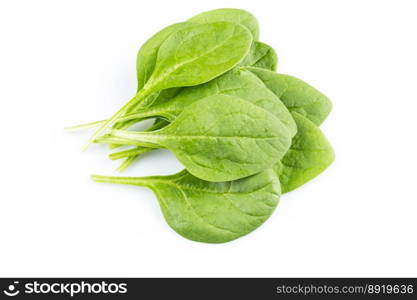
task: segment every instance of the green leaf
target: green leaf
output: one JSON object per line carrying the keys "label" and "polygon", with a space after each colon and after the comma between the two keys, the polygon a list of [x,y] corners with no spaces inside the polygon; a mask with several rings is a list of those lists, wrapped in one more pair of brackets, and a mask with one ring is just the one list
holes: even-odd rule
{"label": "green leaf", "polygon": [[[274,71],[276,70],[278,58],[273,48],[263,43],[257,41],[252,44],[249,52],[239,66],[251,66],[263,68]],[[184,87],[182,88],[172,88],[163,90],[155,93],[146,98],[145,101],[125,114],[131,114],[145,109],[153,105],[161,103],[173,99],[185,89],[193,88],[195,87]],[[142,120],[140,119],[131,119],[127,116],[128,121],[120,121],[113,125],[113,129],[125,129]],[[124,168],[118,170],[123,170],[136,160],[130,158],[128,162],[123,163]],[[289,112],[280,114],[282,118],[288,118]],[[84,124],[81,126],[94,126],[98,123],[99,125],[102,121],[100,123],[96,122],[91,124]],[[153,55],[149,55],[140,60],[152,59]],[[138,74],[138,78],[145,78],[145,83],[148,79],[148,78]],[[294,123],[291,116],[288,124]],[[138,64],[137,66],[138,72],[142,65]],[[170,122],[164,121],[166,125]],[[150,64],[153,69],[154,64]],[[138,85],[140,88],[144,85]],[[217,81],[216,77],[213,81]],[[163,128],[162,126],[157,129]],[[156,60],[156,53],[155,58]]]}
{"label": "green leaf", "polygon": [[187,22],[200,23],[205,23],[222,21],[240,24],[250,31],[255,41],[259,39],[259,25],[257,19],[250,13],[244,10],[239,9],[227,8],[217,9],[204,12],[197,15],[187,20]]}
{"label": "green leaf", "polygon": [[291,147],[285,155],[281,162],[276,165],[275,169],[279,175],[283,194],[299,187],[317,176],[325,170],[335,159],[335,154],[330,144],[319,128],[312,122],[298,113],[293,112],[293,117],[297,124],[298,130],[297,134],[293,139]]}
{"label": "green leaf", "polygon": [[169,26],[163,29],[154,35],[143,44],[137,54],[136,66],[138,85],[137,91],[142,89],[152,74],[156,63],[158,51],[163,42],[173,33],[181,29],[186,28],[193,25],[189,23],[184,22],[182,23],[177,23]]}
{"label": "green leaf", "polygon": [[122,107],[111,117],[102,124],[91,137],[84,148],[86,148],[109,127],[111,127],[119,117],[134,108],[142,101],[152,94],[161,90],[169,88],[196,85],[207,82],[231,69],[241,61],[249,51],[252,41],[252,36],[250,32],[240,25],[224,22],[217,22],[206,24],[193,24],[175,32],[168,37],[160,46],[155,64],[154,71],[145,85],[131,100]]}
{"label": "green leaf", "polygon": [[169,176],[157,176],[141,178],[127,177],[109,177],[93,175],[94,180],[100,182],[127,184],[147,187],[153,190],[156,195],[164,217],[170,227],[185,238],[195,241],[210,243],[223,243],[236,239],[253,231],[268,219],[279,202],[280,192],[280,186],[278,178],[272,170],[267,170],[255,175],[245,178],[230,182],[219,182],[215,183],[203,181],[184,170],[177,174]]}
{"label": "green leaf", "polygon": [[296,112],[304,116],[317,125],[320,125],[325,119],[331,111],[332,105],[329,99],[323,94],[303,81],[295,77],[283,74],[279,74],[266,70],[258,68],[248,67],[247,69],[257,75],[265,84],[270,90],[276,94],[291,112]]}
{"label": "green leaf", "polygon": [[[269,46],[263,43],[256,41],[252,45],[247,55],[239,65],[240,66],[253,66],[275,71],[277,66],[277,56],[274,50]],[[154,47],[159,49],[160,44],[151,46],[150,45],[154,44],[154,41],[159,39],[158,34],[152,38],[142,47],[138,56],[137,64],[138,78],[139,79],[138,88],[140,90],[149,78],[149,75],[153,69],[155,64],[157,50],[152,52],[151,50]],[[185,89],[190,87],[182,87],[180,88],[169,88],[152,94],[145,99],[135,107],[133,107],[124,113],[124,116],[143,110],[153,105],[173,99]],[[66,130],[75,130],[91,128],[105,123],[107,121],[105,120],[98,121],[70,127]],[[129,120],[124,122],[120,121],[112,126],[113,129],[125,129],[135,124],[141,120]],[[168,27],[160,32],[166,35],[164,31],[168,31]],[[180,27],[179,24],[173,24],[176,26]],[[185,23],[181,23],[182,27]],[[162,43],[161,39],[159,42]]]}
{"label": "green leaf", "polygon": [[[159,39],[159,34],[163,35],[166,40],[167,36],[164,31],[170,29],[171,29],[174,25],[167,28],[156,35],[158,38],[153,38],[144,45],[139,52],[137,63],[138,81],[139,79],[138,89],[141,89],[148,80],[151,72],[152,72],[155,65],[157,51],[161,45],[159,43],[156,47],[155,43],[150,42],[158,39],[161,44],[163,38]],[[237,66],[250,66],[264,68],[270,70],[275,71],[277,67],[277,56],[273,48],[263,43],[256,41],[252,45],[247,55]],[[169,88],[152,94],[145,99],[137,106],[125,112],[125,115],[137,111],[139,111],[156,103],[158,103],[172,99],[184,89],[188,87],[183,87],[181,88]],[[120,122],[112,127],[115,129],[124,129],[137,122],[130,122],[122,123]],[[178,28],[185,23],[175,24]],[[152,47],[157,48],[156,51],[151,51]]]}
{"label": "green leaf", "polygon": [[[230,71],[215,79],[207,83],[193,87],[184,88],[173,98],[160,98],[149,107],[140,109],[135,113],[130,114],[118,120],[123,124],[134,124],[144,119],[164,116],[166,120],[172,121],[189,105],[210,95],[222,94],[235,96],[239,97],[267,110],[280,119],[290,133],[291,137],[295,135],[297,128],[295,123],[291,115],[285,106],[277,97],[277,96],[268,89],[259,78],[249,71],[244,69],[239,68]],[[113,158],[117,158],[128,157],[128,152],[122,152],[121,156],[117,152],[109,156]],[[162,125],[152,129],[154,130],[159,129],[170,123],[167,121],[162,121]],[[131,159],[128,163],[124,163],[124,166],[131,164],[135,160]],[[139,146],[135,149],[142,149],[143,147]]]}
{"label": "green leaf", "polygon": [[[202,24],[217,22],[227,22],[241,25],[250,31],[255,41],[258,38],[259,34],[258,22],[253,15],[246,11],[238,9],[216,9],[199,14],[191,18],[187,22],[177,23],[169,26],[163,29],[150,38],[140,49],[138,53],[136,67],[138,83],[138,90],[142,89],[152,74],[155,66],[159,49],[162,44],[170,35],[179,30],[193,25],[193,23]],[[271,54],[267,59],[273,59],[273,54]],[[261,49],[261,51],[265,51],[266,49]]]}
{"label": "green leaf", "polygon": [[207,97],[187,107],[169,126],[154,132],[148,132],[112,131],[109,136],[101,138],[96,142],[128,144],[158,148],[162,147],[171,150],[177,158],[187,169],[193,175],[208,181],[227,181],[249,176],[268,168],[281,159],[289,148],[291,141],[291,137],[284,124],[277,118],[269,112],[249,102],[233,96],[218,95]]}
{"label": "green leaf", "polygon": [[248,66],[261,68],[272,71],[276,71],[278,63],[278,57],[274,49],[270,46],[264,43],[256,41],[252,45],[250,50],[248,54],[239,65],[242,66]]}
{"label": "green leaf", "polygon": [[200,85],[182,89],[173,99],[160,99],[150,106],[124,117],[119,120],[123,122],[135,119],[138,121],[155,117],[162,117],[171,122],[188,106],[208,96],[221,95],[227,95],[239,97],[269,111],[284,123],[291,136],[295,135],[297,128],[295,123],[290,113],[283,103],[267,88],[263,84],[253,73],[243,69],[234,69],[207,83]]}
{"label": "green leaf", "polygon": [[[261,42],[255,41],[252,45],[248,53],[242,61],[237,66],[252,67],[256,67],[263,68],[268,70],[275,71],[277,67],[278,58],[273,48]],[[137,110],[139,110],[152,105],[161,101],[166,101],[171,99],[181,92],[182,90],[188,87],[183,87],[181,88],[174,88],[166,89],[151,95],[145,99],[144,103],[139,106]],[[148,79],[148,76],[142,76],[142,78],[145,78],[145,83]],[[152,57],[152,55],[148,55],[147,57]],[[144,69],[145,67],[141,68]]]}
{"label": "green leaf", "polygon": [[188,86],[192,86],[206,82],[231,69],[241,61],[249,51],[252,41],[252,37],[249,31],[240,25],[226,22],[215,22],[217,23],[199,24],[194,24],[191,26],[177,31],[170,35],[162,44],[159,49],[154,70],[144,88],[155,91],[173,87]]}

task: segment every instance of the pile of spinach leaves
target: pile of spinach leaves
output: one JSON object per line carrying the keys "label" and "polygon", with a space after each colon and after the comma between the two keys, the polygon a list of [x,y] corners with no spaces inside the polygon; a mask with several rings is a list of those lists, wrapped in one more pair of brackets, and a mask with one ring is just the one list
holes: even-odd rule
{"label": "pile of spinach leaves", "polygon": [[[117,150],[109,155],[111,159],[125,159],[118,170],[123,171],[144,153],[161,148],[169,149],[185,167],[184,171],[168,176],[132,177],[91,176],[95,180],[101,182],[129,184],[150,188],[157,196],[163,215],[170,227],[183,236],[191,240],[210,243],[221,243],[230,241],[249,233],[261,225],[273,212],[279,201],[281,194],[294,190],[323,172],[334,160],[333,149],[319,127],[331,111],[332,106],[330,100],[316,89],[296,77],[277,73],[278,58],[273,48],[259,41],[259,28],[257,19],[249,12],[239,9],[218,9],[199,14],[183,22],[174,24],[163,29],[150,38],[139,50],[136,65],[138,84],[136,95],[108,119],[72,127],[71,129],[98,127],[88,142],[108,144],[111,149],[125,146],[129,149]],[[143,131],[134,130],[132,126],[146,119],[154,119],[153,125]]]}

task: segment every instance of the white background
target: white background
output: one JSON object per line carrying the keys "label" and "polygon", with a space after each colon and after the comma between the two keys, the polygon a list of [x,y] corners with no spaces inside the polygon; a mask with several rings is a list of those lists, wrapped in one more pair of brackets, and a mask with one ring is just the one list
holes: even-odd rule
{"label": "white background", "polygon": [[[416,1],[224,1],[184,1],[2,1],[0,5],[0,187],[0,276],[417,276],[416,128],[417,12]],[[333,165],[318,178],[294,192],[283,196],[275,213],[264,225],[249,235],[229,243],[214,245],[191,242],[178,235],[166,225],[153,194],[142,188],[94,183],[88,178],[91,173],[114,175],[118,163],[107,160],[107,149],[96,145],[83,154],[80,149],[91,132],[65,133],[63,127],[106,117],[133,96],[136,88],[135,57],[139,46],[155,32],[172,23],[182,21],[202,11],[223,7],[246,8],[258,17],[261,27],[261,40],[275,47],[279,57],[279,71],[297,76],[321,90],[333,100],[334,109],[322,127],[335,149],[337,157]],[[168,151],[160,151],[145,157],[125,174],[134,176],[173,173],[182,167]]]}

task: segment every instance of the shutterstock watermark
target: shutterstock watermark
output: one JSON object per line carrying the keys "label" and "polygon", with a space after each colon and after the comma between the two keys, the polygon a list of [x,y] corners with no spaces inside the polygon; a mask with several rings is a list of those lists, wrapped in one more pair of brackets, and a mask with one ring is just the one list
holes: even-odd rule
{"label": "shutterstock watermark", "polygon": [[98,282],[88,282],[84,281],[76,282],[43,282],[39,280],[32,281],[28,281],[20,284],[19,281],[15,281],[7,286],[3,291],[4,294],[10,297],[16,296],[20,294],[30,295],[49,294],[54,294],[67,295],[72,298],[79,294],[126,294],[128,291],[127,283],[120,283],[108,282],[103,280]]}

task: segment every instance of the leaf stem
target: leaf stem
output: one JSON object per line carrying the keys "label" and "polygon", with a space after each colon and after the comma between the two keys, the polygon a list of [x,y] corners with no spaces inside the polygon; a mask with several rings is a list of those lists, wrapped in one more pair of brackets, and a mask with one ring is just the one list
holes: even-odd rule
{"label": "leaf stem", "polygon": [[94,140],[94,143],[108,144],[120,146],[126,145],[129,143],[124,139],[122,139],[114,137],[108,134],[105,135],[100,137],[99,137]]}
{"label": "leaf stem", "polygon": [[109,158],[112,160],[116,160],[119,159],[133,156],[140,155],[147,152],[154,150],[154,148],[151,148],[139,146],[132,149],[125,150],[109,154]]}
{"label": "leaf stem", "polygon": [[127,115],[118,119],[117,122],[125,122],[133,120],[136,120],[136,122],[139,118],[139,121],[151,118],[160,117],[165,117],[167,118],[172,116],[167,115],[162,111],[147,109],[149,110],[141,111],[143,112],[140,111],[133,113]]}
{"label": "leaf stem", "polygon": [[78,125],[66,127],[64,129],[67,131],[74,131],[87,129],[92,128],[104,123],[107,120],[101,120],[99,121],[91,122]]}
{"label": "leaf stem", "polygon": [[161,137],[156,134],[152,132],[136,132],[124,130],[112,130],[109,134],[109,139],[113,138],[116,142],[114,143],[120,143],[141,146],[153,148],[161,148],[162,146],[160,143]]}
{"label": "leaf stem", "polygon": [[131,165],[141,156],[139,155],[133,155],[135,156],[131,156],[125,159],[116,170],[119,172],[123,172]]}
{"label": "leaf stem", "polygon": [[91,179],[97,182],[107,183],[120,184],[133,185],[138,186],[149,187],[151,186],[154,179],[153,177],[127,177],[109,176],[93,175],[95,174],[91,175]]}
{"label": "leaf stem", "polygon": [[93,134],[87,142],[83,148],[83,150],[86,150],[89,146],[92,143],[103,133],[105,132],[108,127],[112,126],[121,115],[132,107],[136,105],[152,92],[152,90],[150,89],[142,89],[130,100],[124,105],[111,117],[104,122]]}

